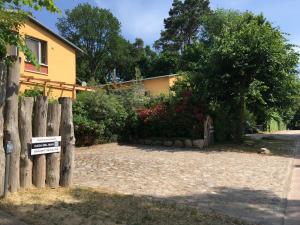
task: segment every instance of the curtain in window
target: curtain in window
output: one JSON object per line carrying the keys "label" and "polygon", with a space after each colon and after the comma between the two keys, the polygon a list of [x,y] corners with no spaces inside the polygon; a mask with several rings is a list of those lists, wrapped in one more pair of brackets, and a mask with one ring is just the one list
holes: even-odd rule
{"label": "curtain in window", "polygon": [[29,49],[31,49],[31,50],[36,57],[37,60],[39,60],[39,41],[33,40],[34,39],[27,38],[26,40],[26,44]]}

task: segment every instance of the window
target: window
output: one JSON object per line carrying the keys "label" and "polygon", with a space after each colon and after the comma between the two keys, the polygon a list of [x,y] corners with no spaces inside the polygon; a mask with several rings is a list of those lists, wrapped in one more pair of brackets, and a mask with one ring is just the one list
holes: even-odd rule
{"label": "window", "polygon": [[26,44],[29,49],[31,49],[31,50],[36,57],[39,64],[42,65],[47,65],[47,42],[35,39],[30,37],[26,37]]}

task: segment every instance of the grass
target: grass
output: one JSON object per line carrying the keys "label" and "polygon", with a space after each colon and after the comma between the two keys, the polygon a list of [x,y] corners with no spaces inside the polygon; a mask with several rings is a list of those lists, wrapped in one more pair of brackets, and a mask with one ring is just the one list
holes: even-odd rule
{"label": "grass", "polygon": [[103,190],[75,188],[77,189],[61,189],[50,189],[23,191],[15,194],[11,194],[7,199],[0,201],[0,208],[13,215],[21,219],[31,225],[197,225],[244,225],[248,224],[237,219],[211,212],[203,212],[197,209],[172,203],[166,203],[155,201],[145,197],[139,197],[124,195],[113,193]]}

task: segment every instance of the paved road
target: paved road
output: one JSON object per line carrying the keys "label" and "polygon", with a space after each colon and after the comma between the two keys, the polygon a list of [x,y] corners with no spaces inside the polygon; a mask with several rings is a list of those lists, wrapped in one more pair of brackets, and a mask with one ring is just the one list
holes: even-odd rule
{"label": "paved road", "polygon": [[[283,221],[288,179],[293,157],[269,156],[252,153],[226,152],[196,152],[191,150],[173,149],[137,146],[138,147],[120,146],[116,144],[110,144],[87,148],[77,149],[76,158],[75,185],[104,188],[125,194],[144,195],[168,201],[174,201],[208,210],[215,210],[253,222],[257,222],[267,225],[281,225]],[[299,133],[283,133],[275,134],[280,138],[288,139],[297,138]]]}

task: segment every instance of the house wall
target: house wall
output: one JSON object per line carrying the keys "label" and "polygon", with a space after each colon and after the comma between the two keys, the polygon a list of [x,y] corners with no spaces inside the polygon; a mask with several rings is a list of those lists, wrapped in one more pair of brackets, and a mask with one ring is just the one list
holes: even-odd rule
{"label": "house wall", "polygon": [[147,80],[143,80],[144,87],[145,91],[151,92],[149,93],[152,95],[157,95],[164,94],[168,95],[169,94],[170,84],[169,77],[162,77],[164,78],[151,79]]}
{"label": "house wall", "polygon": [[171,88],[178,79],[178,76],[172,76],[174,77],[169,77],[169,85]]}
{"label": "house wall", "polygon": [[[29,76],[33,76],[35,78],[49,79],[53,81],[66,82],[66,83],[75,84],[76,82],[76,52],[73,48],[39,26],[29,21],[20,29],[20,33],[25,36],[26,35],[30,36],[34,38],[42,40],[47,42],[48,70],[48,74],[44,74],[39,72],[31,72],[25,69],[25,58],[23,54],[20,54],[21,60],[21,75]],[[64,97],[72,97],[72,91],[68,90],[50,89],[52,90],[46,89],[47,93],[49,93],[49,97],[53,98]],[[33,86],[21,84],[20,91],[23,92],[27,89],[32,88]]]}

